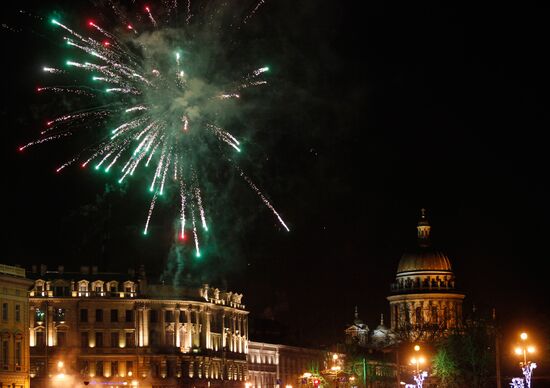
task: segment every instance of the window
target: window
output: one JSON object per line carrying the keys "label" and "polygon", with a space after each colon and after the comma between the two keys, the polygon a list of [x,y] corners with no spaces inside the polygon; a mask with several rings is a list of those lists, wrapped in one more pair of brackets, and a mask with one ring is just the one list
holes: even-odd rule
{"label": "window", "polygon": [[103,361],[96,361],[96,376],[100,377],[103,376]]}
{"label": "window", "polygon": [[60,347],[65,347],[66,345],[66,332],[64,331],[58,331],[57,334],[57,346]]}
{"label": "window", "polygon": [[125,292],[127,293],[131,293],[132,292],[132,288],[130,287],[125,287]]}
{"label": "window", "polygon": [[44,339],[45,339],[43,331],[37,331],[35,334],[35,346],[42,347],[43,347],[45,343]]}
{"label": "window", "polygon": [[101,332],[95,332],[95,337],[96,347],[99,347],[97,348],[103,347],[103,333]]}
{"label": "window", "polygon": [[159,338],[159,334],[158,332],[154,330],[150,330],[149,335],[149,342],[151,346],[158,346],[160,343]]}
{"label": "window", "polygon": [[80,309],[80,322],[88,322],[88,310],[86,309]]}
{"label": "window", "polygon": [[21,320],[21,306],[18,304],[16,304],[15,307],[15,320],[16,322],[20,322]]}
{"label": "window", "polygon": [[127,332],[126,331],[125,336],[126,347],[134,347],[135,345],[135,336],[134,332]]}
{"label": "window", "polygon": [[119,372],[118,363],[118,361],[111,361],[111,375],[114,376],[118,376]]}
{"label": "window", "polygon": [[54,310],[54,315],[53,320],[56,322],[64,322],[65,320],[65,309],[58,308]]}
{"label": "window", "polygon": [[35,312],[35,320],[38,322],[43,322],[45,318],[45,313],[39,309],[36,309]]}
{"label": "window", "polygon": [[168,360],[167,359],[166,366],[166,373],[167,377],[174,377],[174,372],[175,368],[174,361]]}
{"label": "window", "polygon": [[111,347],[118,347],[119,345],[119,333],[118,331],[116,332],[111,332]]}
{"label": "window", "polygon": [[3,339],[5,340],[2,340],[2,351],[1,353],[3,369],[7,370],[8,369],[9,357],[9,342],[7,339]]}
{"label": "window", "polygon": [[151,310],[150,313],[150,322],[154,323],[158,322],[158,311],[156,310]]}
{"label": "window", "polygon": [[437,324],[438,322],[438,311],[437,306],[433,306],[432,305],[431,314],[432,323]]}
{"label": "window", "polygon": [[170,310],[166,310],[168,311],[165,311],[165,322],[173,322],[174,320],[174,312]]}
{"label": "window", "polygon": [[5,321],[9,320],[8,319],[8,303],[3,303],[2,306],[2,319]]}
{"label": "window", "polygon": [[128,322],[133,322],[133,310],[125,310],[125,321]]}
{"label": "window", "polygon": [[80,360],[79,362],[80,374],[84,376],[88,375],[89,373],[89,362],[86,360]]}
{"label": "window", "polygon": [[101,293],[103,291],[102,286],[96,286],[95,288],[95,292],[97,293]]}
{"label": "window", "polygon": [[128,376],[132,376],[133,374],[133,361],[126,361],[126,372]]}
{"label": "window", "polygon": [[118,309],[111,309],[110,315],[111,317],[111,322],[118,322]]}
{"label": "window", "polygon": [[170,346],[174,346],[175,342],[175,340],[174,331],[166,331],[165,333],[165,337],[166,345]]}
{"label": "window", "polygon": [[160,362],[154,361],[150,363],[151,376],[156,378],[160,376],[160,367],[159,363]]}
{"label": "window", "polygon": [[98,322],[103,322],[103,310],[101,309],[96,309],[95,314],[95,321]]}
{"label": "window", "polygon": [[20,368],[22,364],[22,347],[21,340],[17,340],[15,344],[15,362],[16,368]]}
{"label": "window", "polygon": [[421,324],[423,320],[422,319],[422,308],[420,307],[416,307],[415,312],[416,325],[417,324]]}
{"label": "window", "polygon": [[89,346],[89,335],[88,331],[84,331],[82,332],[81,333],[81,347],[85,348]]}

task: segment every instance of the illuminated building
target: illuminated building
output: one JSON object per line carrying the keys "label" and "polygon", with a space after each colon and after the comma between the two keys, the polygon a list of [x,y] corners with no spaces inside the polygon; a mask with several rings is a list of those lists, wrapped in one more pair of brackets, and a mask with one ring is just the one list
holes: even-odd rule
{"label": "illuminated building", "polygon": [[[80,383],[111,385],[131,385],[132,381],[139,383],[139,387],[174,387],[178,386],[213,387],[243,387],[247,376],[248,330],[248,313],[242,303],[242,295],[209,287],[188,288],[159,284],[148,284],[144,271],[122,273],[98,273],[96,267],[82,267],[80,272],[65,272],[61,266],[57,271],[48,271],[43,267],[31,274],[35,284],[30,293],[30,326],[31,372],[33,387],[51,387],[51,379],[58,377],[71,378]],[[64,363],[61,371],[59,361]]]}
{"label": "illuminated building", "polygon": [[21,268],[0,264],[0,304],[1,308],[0,325],[0,387],[26,388],[30,387],[29,374],[29,337],[27,328],[29,324],[29,310],[28,289],[34,283],[25,277],[25,270]]}
{"label": "illuminated building", "polygon": [[327,362],[331,355],[328,351],[277,344],[273,344],[249,341],[248,366],[249,377],[247,381],[249,388],[269,388],[284,387],[290,385],[294,387],[302,386],[304,373],[315,371],[319,372],[327,368]]}
{"label": "illuminated building", "polygon": [[418,248],[415,252],[404,254],[399,262],[395,281],[391,286],[392,295],[387,297],[390,304],[391,324],[391,329],[396,333],[414,340],[428,340],[447,333],[453,329],[460,328],[462,324],[462,303],[465,295],[457,291],[455,284],[455,279],[449,258],[442,252],[432,249],[430,241],[430,234],[431,228],[426,217],[425,209],[422,209],[421,217],[417,227],[418,235]]}
{"label": "illuminated building", "polygon": [[363,347],[367,346],[368,341],[369,337],[369,327],[359,318],[357,305],[355,306],[354,323],[345,330],[346,342],[348,345],[356,343],[358,345]]}

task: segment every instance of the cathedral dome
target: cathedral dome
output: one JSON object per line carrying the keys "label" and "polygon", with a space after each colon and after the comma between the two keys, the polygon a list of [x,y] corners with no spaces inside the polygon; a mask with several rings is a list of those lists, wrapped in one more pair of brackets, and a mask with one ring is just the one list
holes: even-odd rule
{"label": "cathedral dome", "polygon": [[397,268],[397,275],[409,272],[427,271],[452,272],[451,264],[449,258],[442,252],[432,249],[430,245],[430,234],[431,228],[427,219],[425,209],[422,209],[421,216],[417,226],[418,236],[418,248],[413,252],[403,254]]}
{"label": "cathedral dome", "polygon": [[450,261],[448,257],[444,253],[429,249],[421,249],[413,253],[406,253],[402,256],[397,269],[397,273],[420,271],[445,271],[452,272]]}

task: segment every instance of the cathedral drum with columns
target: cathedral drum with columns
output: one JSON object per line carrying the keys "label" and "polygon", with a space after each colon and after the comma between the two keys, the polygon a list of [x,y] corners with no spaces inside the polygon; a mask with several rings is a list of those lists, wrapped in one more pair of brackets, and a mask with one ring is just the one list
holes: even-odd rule
{"label": "cathedral drum with columns", "polygon": [[403,334],[415,340],[427,340],[461,328],[462,324],[462,305],[465,295],[455,289],[455,277],[452,271],[450,260],[445,254],[432,248],[430,242],[430,226],[426,217],[425,209],[422,209],[421,217],[417,227],[418,233],[418,246],[415,252],[404,254],[399,262],[395,281],[391,286],[391,295],[387,297],[390,304],[391,328],[394,332]]}

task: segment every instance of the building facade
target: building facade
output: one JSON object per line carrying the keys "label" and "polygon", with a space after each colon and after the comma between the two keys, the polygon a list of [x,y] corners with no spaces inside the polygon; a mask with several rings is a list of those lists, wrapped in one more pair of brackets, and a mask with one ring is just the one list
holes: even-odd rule
{"label": "building facade", "polygon": [[294,387],[305,386],[307,383],[303,381],[304,373],[310,372],[315,372],[318,374],[326,370],[330,363],[331,357],[333,353],[321,350],[291,346],[279,344],[273,344],[249,341],[248,365],[249,377],[246,385],[251,388],[280,388],[290,385]]}
{"label": "building facade", "polygon": [[399,262],[395,281],[391,286],[391,295],[386,298],[390,302],[391,330],[401,336],[406,336],[408,340],[428,340],[460,328],[462,324],[462,303],[465,295],[457,291],[454,276],[449,258],[443,253],[432,248],[430,241],[431,228],[427,219],[425,209],[422,209],[421,217],[417,227],[418,237],[418,247],[416,251],[404,254]]}
{"label": "building facade", "polygon": [[242,387],[248,375],[246,355],[248,351],[248,313],[242,303],[242,295],[203,285],[199,288],[187,288],[158,284],[148,284],[144,271],[121,273],[99,273],[96,267],[82,267],[80,272],[65,272],[61,266],[54,272],[43,267],[30,274],[34,281],[34,286],[30,293],[30,317],[31,379],[34,387],[62,386],[64,381],[117,386],[136,384],[142,387],[170,387],[183,386],[206,387]]}
{"label": "building facade", "polygon": [[21,268],[0,264],[0,305],[2,310],[0,320],[0,388],[6,387],[15,388],[26,388],[30,387],[29,372],[30,361],[29,356],[29,306],[28,291],[33,282],[25,277],[25,270]]}

